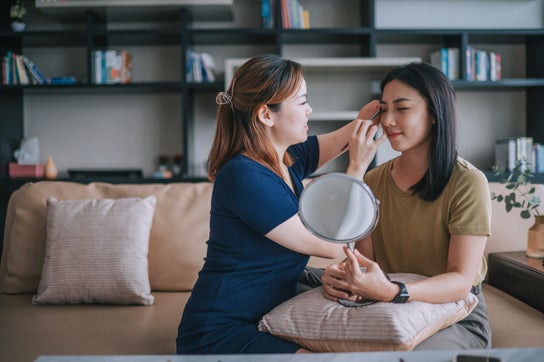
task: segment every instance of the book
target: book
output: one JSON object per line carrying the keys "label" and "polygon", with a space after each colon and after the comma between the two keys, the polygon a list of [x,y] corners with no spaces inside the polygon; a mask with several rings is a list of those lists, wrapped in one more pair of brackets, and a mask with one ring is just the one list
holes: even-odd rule
{"label": "book", "polygon": [[508,138],[506,139],[500,139],[495,142],[495,166],[507,170],[513,170],[516,164],[516,138]]}
{"label": "book", "polygon": [[19,80],[19,84],[22,85],[26,85],[30,84],[30,80],[26,71],[21,55],[17,54],[14,54],[16,64],[17,68],[17,72]]}
{"label": "book", "polygon": [[215,64],[213,58],[210,54],[206,53],[197,53],[191,50],[189,50],[187,54],[186,69],[186,76],[187,82],[200,83],[207,83],[214,82],[216,78],[214,72],[215,74]]}
{"label": "book", "polygon": [[39,84],[41,85],[48,84],[48,78],[44,76],[37,66],[27,57],[23,55],[21,55],[21,57],[25,65],[33,80],[33,84]]}
{"label": "book", "polygon": [[282,28],[287,29],[291,28],[290,27],[289,8],[288,1],[290,0],[281,0],[281,10]]}
{"label": "book", "polygon": [[261,11],[262,23],[262,27],[266,29],[272,29],[274,26],[274,8],[275,4],[274,4],[273,0],[261,0]]}
{"label": "book", "polygon": [[448,49],[446,48],[440,48],[440,49],[433,51],[430,55],[430,59],[431,65],[432,65],[439,69],[447,76],[448,76],[449,72],[449,68],[448,59],[449,61]]}
{"label": "book", "polygon": [[124,50],[109,49],[107,50],[97,50],[93,52],[93,65],[92,76],[94,84],[124,84],[132,82],[132,56],[128,51]]}
{"label": "book", "polygon": [[55,77],[49,78],[49,84],[54,85],[67,85],[76,84],[77,81],[75,77],[71,76],[67,76],[63,77]]}
{"label": "book", "polygon": [[494,81],[496,81],[501,80],[502,76],[501,71],[501,57],[500,53],[494,52],[490,52],[489,55],[489,80]]}
{"label": "book", "polygon": [[120,82],[123,84],[131,83],[132,81],[132,56],[129,52],[125,50],[121,50],[120,54],[121,60],[121,65]]}
{"label": "book", "polygon": [[478,81],[487,81],[488,79],[488,55],[485,51],[481,50],[476,50],[475,53],[475,80]]}
{"label": "book", "polygon": [[102,61],[103,53],[101,50],[97,50],[92,54],[94,54],[93,61],[93,83],[96,84],[102,84]]}
{"label": "book", "polygon": [[459,63],[460,56],[460,52],[459,48],[448,48],[447,51],[447,64],[448,70],[447,75],[450,80],[455,80],[459,79],[460,71],[460,61]]}

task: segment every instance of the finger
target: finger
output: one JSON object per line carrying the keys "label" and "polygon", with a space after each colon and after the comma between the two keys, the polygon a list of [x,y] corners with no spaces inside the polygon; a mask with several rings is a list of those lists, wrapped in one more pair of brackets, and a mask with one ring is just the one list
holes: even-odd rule
{"label": "finger", "polygon": [[380,102],[377,100],[373,100],[365,105],[359,112],[357,116],[357,118],[368,119],[370,119],[373,114],[378,110],[380,109]]}
{"label": "finger", "polygon": [[345,245],[344,250],[344,251],[347,257],[347,265],[349,269],[349,273],[354,274],[358,270],[360,270],[358,261],[353,252],[346,246]]}
{"label": "finger", "polygon": [[353,254],[357,261],[359,265],[359,266],[367,268],[367,269],[374,265],[374,261],[371,261],[373,260],[367,258],[356,249],[355,249]]}
{"label": "finger", "polygon": [[327,299],[335,300],[340,299],[345,299],[349,297],[348,293],[345,292],[341,290],[336,289],[329,285],[324,285],[323,288],[324,294]]}

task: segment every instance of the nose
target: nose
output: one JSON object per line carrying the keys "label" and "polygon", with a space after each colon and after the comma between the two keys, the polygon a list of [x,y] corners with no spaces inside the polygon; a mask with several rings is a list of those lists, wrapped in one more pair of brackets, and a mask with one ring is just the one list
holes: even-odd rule
{"label": "nose", "polygon": [[379,117],[379,123],[385,128],[390,127],[395,125],[395,123],[393,115],[389,112],[385,111],[386,112],[382,112]]}
{"label": "nose", "polygon": [[309,103],[307,103],[307,109],[306,113],[308,116],[313,113],[313,110]]}

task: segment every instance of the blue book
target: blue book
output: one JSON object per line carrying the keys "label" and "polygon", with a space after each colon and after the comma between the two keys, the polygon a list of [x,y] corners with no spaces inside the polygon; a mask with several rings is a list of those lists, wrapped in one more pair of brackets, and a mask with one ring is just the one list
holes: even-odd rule
{"label": "blue book", "polygon": [[67,76],[69,77],[53,77],[49,79],[49,84],[54,85],[67,85],[76,84],[76,78],[71,76]]}

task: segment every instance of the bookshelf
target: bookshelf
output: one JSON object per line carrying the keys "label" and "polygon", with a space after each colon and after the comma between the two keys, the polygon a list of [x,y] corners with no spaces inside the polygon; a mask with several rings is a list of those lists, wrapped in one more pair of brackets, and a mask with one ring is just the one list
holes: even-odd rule
{"label": "bookshelf", "polygon": [[[468,44],[490,50],[497,48],[504,53],[503,80],[495,82],[473,82],[462,78],[454,82],[456,89],[473,97],[508,98],[507,92],[514,92],[514,102],[521,101],[522,118],[505,126],[502,119],[497,120],[502,132],[512,132],[511,136],[531,135],[536,142],[544,142],[544,116],[537,108],[544,94],[544,69],[541,65],[544,58],[543,2],[539,0],[499,0],[500,6],[490,6],[488,1],[453,0],[432,2],[437,14],[446,13],[437,18],[410,16],[415,13],[424,13],[429,1],[371,0],[299,0],[310,13],[310,29],[282,29],[279,17],[280,2],[276,1],[275,25],[267,29],[261,25],[259,0],[210,0],[203,2],[189,1],[187,6],[154,7],[150,9],[131,7],[119,9],[92,6],[64,9],[31,10],[27,32],[15,33],[9,29],[8,4],[1,4],[0,52],[13,51],[30,55],[37,65],[52,52],[69,52],[75,61],[62,60],[56,66],[77,77],[79,84],[67,86],[0,86],[0,107],[5,115],[0,123],[0,180],[7,179],[7,165],[20,141],[32,129],[36,129],[36,103],[54,103],[61,99],[65,104],[77,100],[88,105],[80,110],[85,115],[96,111],[103,99],[123,99],[127,97],[164,98],[169,100],[164,107],[172,109],[165,133],[170,133],[169,142],[184,155],[183,178],[203,177],[203,165],[213,130],[214,116],[213,101],[215,93],[223,89],[234,65],[227,59],[245,59],[259,52],[271,52],[301,61],[306,69],[314,108],[313,120],[317,129],[327,130],[351,119],[356,112],[357,106],[375,95],[371,87],[391,66],[416,59],[427,60],[431,51],[441,47],[459,47],[462,59]],[[142,58],[155,51],[161,56],[148,55],[148,64],[161,63],[155,74],[138,74],[131,84],[91,84],[92,52],[99,48],[135,48],[135,59]],[[186,64],[185,55],[188,49],[210,52],[214,57],[218,72],[225,75],[212,84],[187,83],[183,70]],[[358,84],[361,91],[357,99],[345,100],[353,90],[347,90],[329,104],[331,83],[341,88],[350,78]],[[482,146],[490,149],[477,166],[487,167],[494,151],[490,145],[495,139],[510,135],[496,135],[492,133]],[[455,13],[468,6],[474,13],[487,11],[486,23]],[[156,122],[161,128],[162,122],[151,118],[148,122]],[[500,11],[508,13],[508,23]],[[89,124],[90,120],[85,118],[80,124]]]}

